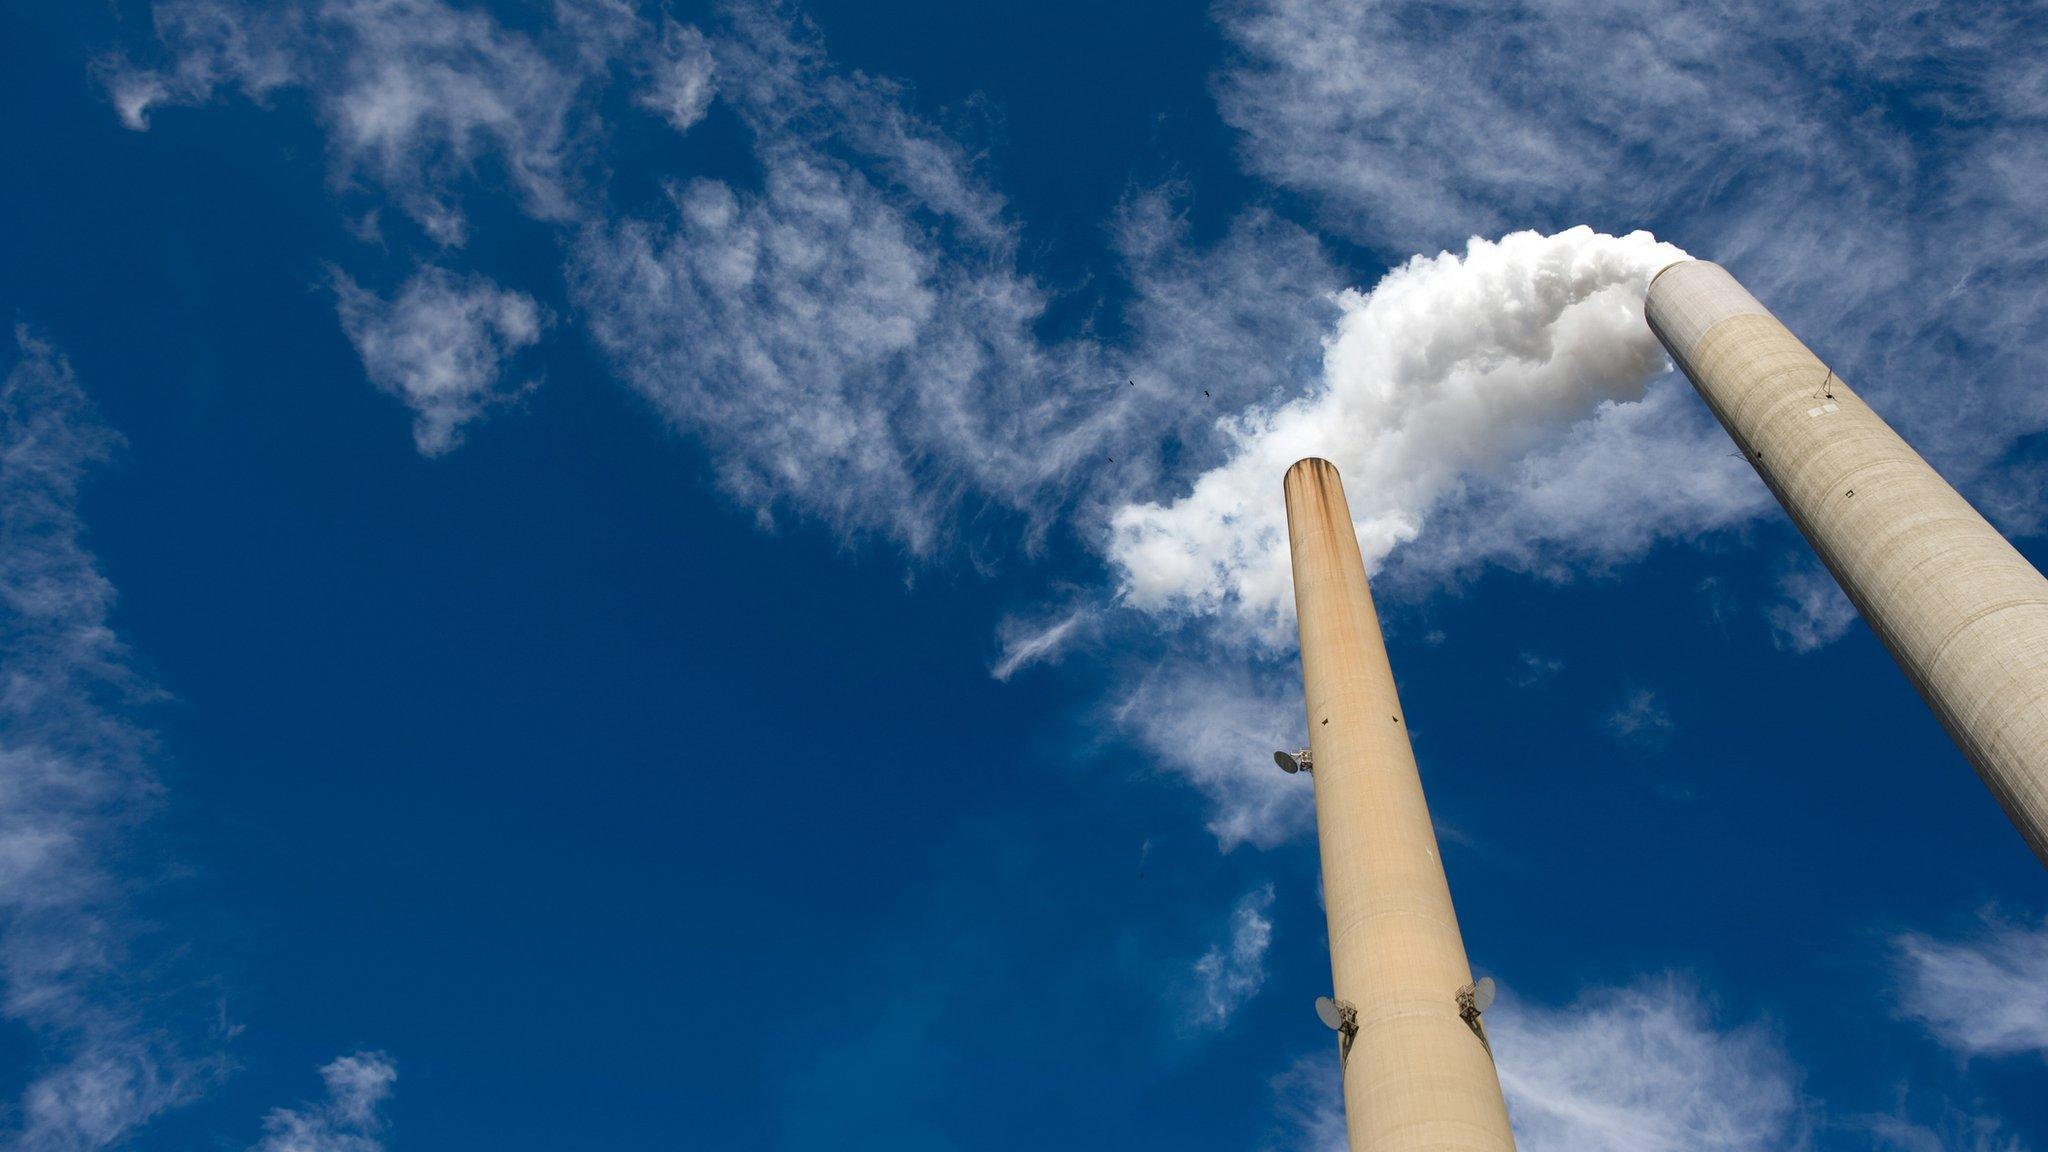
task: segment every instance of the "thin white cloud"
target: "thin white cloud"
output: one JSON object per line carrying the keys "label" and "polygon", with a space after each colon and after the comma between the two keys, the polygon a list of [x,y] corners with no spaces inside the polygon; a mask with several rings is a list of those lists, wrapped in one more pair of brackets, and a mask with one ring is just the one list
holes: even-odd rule
{"label": "thin white cloud", "polygon": [[1515,672],[1509,677],[1512,683],[1521,688],[1537,687],[1555,678],[1565,667],[1565,661],[1525,651],[1519,655]]}
{"label": "thin white cloud", "polygon": [[648,77],[636,99],[637,103],[658,113],[677,131],[686,131],[704,117],[713,97],[715,86],[715,62],[707,39],[697,28],[665,18],[657,51],[647,65]]}
{"label": "thin white cloud", "polygon": [[1569,1007],[1552,1009],[1504,995],[1488,1013],[1487,1022],[1521,1152],[1786,1152],[1803,1147],[1806,1125],[1796,1071],[1772,1031],[1760,1022],[1720,1028],[1696,989],[1670,978],[1587,993]]}
{"label": "thin white cloud", "polygon": [[1627,690],[1613,709],[1607,713],[1602,722],[1608,733],[1622,742],[1657,742],[1676,727],[1668,710],[1652,690],[1638,687]]}
{"label": "thin white cloud", "polygon": [[[1308,192],[1327,205],[1329,224],[1398,251],[1424,250],[1621,197],[1639,207],[1700,192],[1645,180],[1643,157],[1762,150],[1771,155],[1829,156],[1832,133],[1793,100],[1807,90],[1802,78],[1748,53],[1766,6],[1743,4],[1713,20],[1672,2],[1628,5],[1562,0],[1517,7],[1485,0],[1405,6],[1322,0],[1256,0],[1225,5],[1218,14],[1239,55],[1217,85],[1221,111],[1243,137],[1243,156],[1255,171],[1278,183]],[[1723,192],[1732,174],[1716,174]]]}
{"label": "thin white cloud", "polygon": [[1263,1152],[1351,1152],[1343,1109],[1341,1074],[1334,1042],[1327,1050],[1298,1058],[1287,1070],[1272,1079],[1270,1086],[1273,1093],[1278,1131],[1263,1147]]}
{"label": "thin white cloud", "polygon": [[31,1039],[35,1058],[24,1067],[27,1088],[7,1119],[12,1146],[27,1152],[80,1152],[116,1145],[156,1114],[188,1099],[220,1070],[217,1060],[197,1050],[191,1029],[145,1015],[145,1002],[167,1000],[167,990],[149,983],[131,924],[133,892],[114,862],[136,848],[131,835],[148,814],[160,789],[151,765],[155,739],[133,716],[156,692],[129,667],[129,654],[108,623],[115,592],[83,544],[77,492],[87,469],[107,453],[114,438],[94,421],[89,404],[61,355],[23,329],[16,329],[16,361],[0,386],[0,586],[0,925],[0,1012]]}
{"label": "thin white cloud", "polygon": [[1857,612],[1830,573],[1812,557],[1803,557],[1777,581],[1780,600],[1767,609],[1766,616],[1776,646],[1798,653],[1813,652],[1841,638],[1857,620]]}
{"label": "thin white cloud", "polygon": [[1996,1057],[2027,1054],[2048,1057],[2048,924],[2028,924],[1987,916],[1975,934],[1946,941],[1920,933],[1903,933],[1893,940],[1899,1014],[1920,1024],[1942,1045],[1962,1057]]}
{"label": "thin white cloud", "polygon": [[2007,1130],[1998,1118],[1951,1115],[1935,1126],[1917,1121],[1902,1115],[1855,1117],[1844,1126],[1869,1134],[1882,1152],[2028,1152],[2028,1146],[2019,1136]]}
{"label": "thin white cloud", "polygon": [[1001,653],[989,672],[994,679],[1006,682],[1023,668],[1042,663],[1057,663],[1066,647],[1077,640],[1095,618],[1099,610],[1092,606],[1083,606],[1047,619],[1031,620],[1007,618],[997,630]]}
{"label": "thin white cloud", "polygon": [[1274,888],[1269,884],[1245,894],[1233,908],[1227,940],[1210,948],[1192,967],[1196,983],[1195,998],[1189,1009],[1188,1022],[1195,1026],[1210,1029],[1224,1029],[1239,1010],[1259,992],[1265,980],[1265,958],[1272,939],[1271,909],[1275,896]]}
{"label": "thin white cloud", "polygon": [[1106,374],[1089,367],[1087,348],[1046,346],[1034,335],[1048,298],[1015,264],[1014,231],[970,156],[907,111],[893,86],[832,71],[813,30],[749,8],[734,13],[735,34],[716,43],[721,93],[751,132],[764,183],[759,190],[704,179],[676,186],[664,216],[594,227],[578,245],[570,278],[593,335],[620,375],[674,425],[714,446],[722,487],[768,522],[780,509],[819,520],[850,537],[882,536],[923,557],[951,539],[960,508],[1004,510],[1042,522],[1079,463],[1094,461]]}
{"label": "thin white cloud", "polygon": [[157,5],[151,12],[157,38],[175,48],[172,60],[164,68],[150,69],[118,57],[102,63],[103,78],[123,124],[134,131],[148,130],[153,111],[162,106],[206,102],[225,89],[238,89],[257,102],[300,78],[302,65],[296,54],[303,13],[294,5],[262,10],[233,4],[187,1]]}
{"label": "thin white cloud", "polygon": [[420,452],[430,456],[444,453],[459,445],[463,427],[483,416],[489,408],[515,399],[526,387],[506,381],[507,362],[522,349],[538,342],[545,317],[532,297],[500,287],[483,278],[429,266],[410,278],[395,297],[387,301],[365,290],[337,270],[334,276],[340,319],[372,383],[403,400],[414,412],[413,436]]}
{"label": "thin white cloud", "polygon": [[622,6],[601,0],[571,0],[556,6],[554,24],[530,35],[507,29],[488,14],[435,0],[295,0],[277,5],[227,0],[170,0],[152,10],[167,62],[154,68],[118,58],[103,69],[113,101],[128,127],[145,130],[155,107],[206,102],[232,89],[259,101],[284,88],[301,88],[310,95],[326,130],[337,185],[387,196],[439,245],[461,245],[469,230],[459,191],[487,161],[500,166],[526,212],[543,220],[566,221],[578,215],[576,165],[595,138],[588,93],[608,79],[615,58],[654,52],[640,67],[649,76],[649,95],[673,121],[686,116],[709,75],[691,87],[692,30],[670,25],[659,33]]}
{"label": "thin white cloud", "polygon": [[1105,721],[1147,754],[1149,761],[1181,777],[1206,797],[1211,809],[1209,829],[1225,852],[1245,843],[1269,848],[1313,826],[1313,791],[1307,780],[1280,772],[1270,753],[1300,746],[1303,715],[1297,671],[1288,666],[1236,660],[1206,660],[1168,654],[1122,685]]}
{"label": "thin white cloud", "polygon": [[381,1052],[359,1052],[334,1060],[319,1070],[327,1092],[322,1101],[297,1107],[275,1109],[264,1119],[265,1136],[251,1152],[380,1152],[384,1149],[382,1108],[392,1094],[398,1075],[394,1060]]}
{"label": "thin white cloud", "polygon": [[565,172],[569,147],[567,122],[578,88],[577,80],[525,38],[511,35],[482,13],[465,11],[431,0],[355,0],[320,5],[318,20],[349,42],[331,56],[342,61],[346,76],[316,88],[333,123],[332,139],[350,179],[372,181],[392,194],[432,237],[446,244],[461,243],[467,225],[448,187],[487,154],[501,158],[530,212],[548,219],[570,215]]}
{"label": "thin white cloud", "polygon": [[890,79],[840,70],[831,63],[820,31],[792,5],[774,0],[740,0],[724,7],[724,33],[712,41],[718,72],[726,79],[720,94],[759,139],[840,151],[876,181],[922,207],[944,229],[1003,250],[1014,244],[1014,225],[1005,218],[1005,201],[981,173],[980,157],[913,110],[907,89]]}

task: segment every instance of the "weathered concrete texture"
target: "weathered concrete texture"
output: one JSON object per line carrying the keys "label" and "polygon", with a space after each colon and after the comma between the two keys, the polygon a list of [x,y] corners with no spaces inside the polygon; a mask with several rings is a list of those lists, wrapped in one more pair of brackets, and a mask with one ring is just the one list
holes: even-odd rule
{"label": "weathered concrete texture", "polygon": [[1460,1016],[1457,994],[1472,979],[1341,481],[1332,464],[1305,458],[1288,471],[1285,484],[1325,898],[1336,998],[1356,1007],[1358,1032],[1344,1059],[1343,1084],[1352,1152],[1512,1152],[1514,1140],[1488,1048]]}
{"label": "weathered concrete texture", "polygon": [[1650,286],[1645,312],[1652,328],[1955,740],[2042,862],[2048,865],[2048,581],[1841,380],[1721,267],[1690,260],[1664,269]]}

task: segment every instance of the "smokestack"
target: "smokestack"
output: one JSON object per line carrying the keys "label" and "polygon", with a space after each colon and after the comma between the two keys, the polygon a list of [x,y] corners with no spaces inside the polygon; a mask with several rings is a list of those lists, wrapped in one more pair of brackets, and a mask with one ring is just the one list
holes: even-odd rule
{"label": "smokestack", "polygon": [[1499,1083],[1474,1003],[1470,971],[1341,480],[1330,462],[1310,457],[1291,466],[1284,484],[1335,996],[1346,1027],[1339,1039],[1349,1144],[1353,1152],[1512,1152],[1514,1144]]}
{"label": "smokestack", "polygon": [[2048,581],[1838,377],[1719,265],[1689,260],[1665,268],[1651,283],[1645,307],[1650,326],[1954,739],[2039,858],[2048,865]]}

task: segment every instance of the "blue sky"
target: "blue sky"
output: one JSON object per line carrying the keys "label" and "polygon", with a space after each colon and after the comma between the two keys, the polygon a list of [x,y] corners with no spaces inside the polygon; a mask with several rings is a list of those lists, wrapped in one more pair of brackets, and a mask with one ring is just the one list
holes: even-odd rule
{"label": "blue sky", "polygon": [[1202,5],[464,3],[451,0],[14,4],[0,18],[7,154],[0,292],[13,332],[0,362],[0,1014],[0,1138],[17,1149],[747,1148],[1340,1147],[1332,1049],[1309,1004],[1329,987],[1308,792],[1268,759],[1303,738],[1286,584],[1274,581],[1280,469],[1317,451],[1345,470],[1473,961],[1506,989],[1488,1019],[1524,1152],[2016,1151],[2048,1147],[2048,930],[2040,867],[1639,322],[1643,284],[1678,249],[1728,264],[2039,562],[2048,415],[2028,351],[2048,333],[2040,182],[2048,173],[2048,21],[2031,5],[1224,2]]}

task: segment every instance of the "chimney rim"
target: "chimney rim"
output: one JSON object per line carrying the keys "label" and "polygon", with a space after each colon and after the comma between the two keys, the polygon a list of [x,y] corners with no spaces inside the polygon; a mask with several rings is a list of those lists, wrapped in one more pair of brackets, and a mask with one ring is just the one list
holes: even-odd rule
{"label": "chimney rim", "polygon": [[1651,278],[1646,288],[1646,295],[1655,288],[1656,283],[1662,276],[1675,268],[1688,264],[1712,264],[1712,262],[1688,256],[1679,260],[1673,261],[1660,268]]}
{"label": "chimney rim", "polygon": [[1288,469],[1286,475],[1291,475],[1307,466],[1321,465],[1341,477],[1341,473],[1331,461],[1326,458],[1312,455],[1303,457],[1294,462]]}

